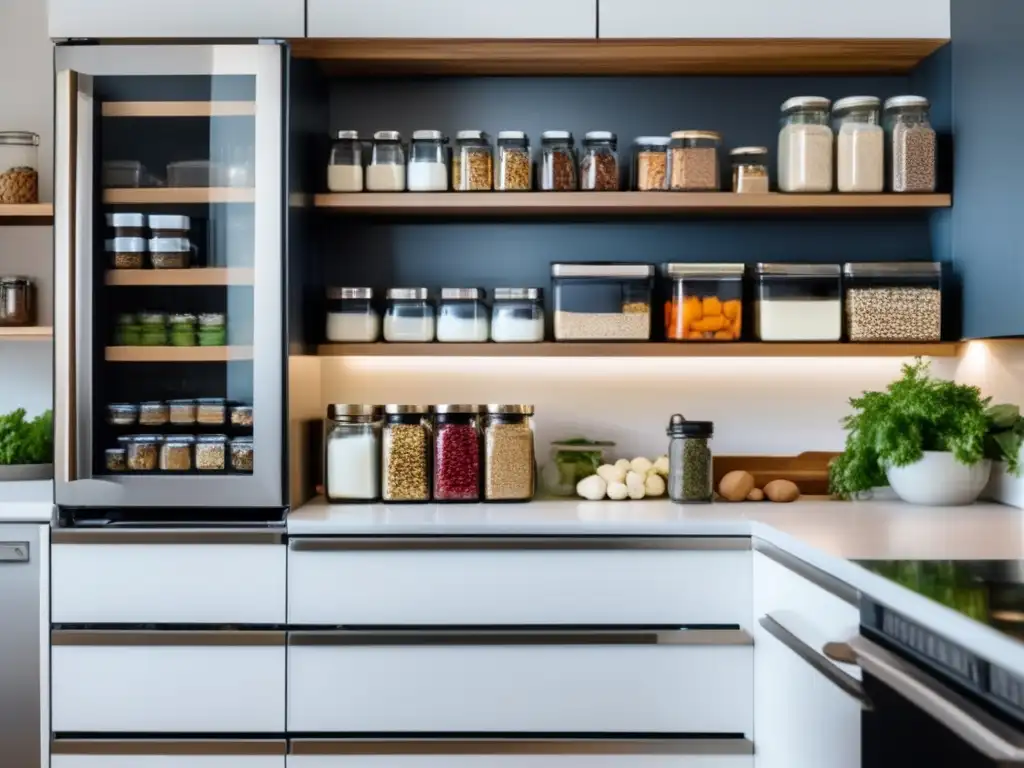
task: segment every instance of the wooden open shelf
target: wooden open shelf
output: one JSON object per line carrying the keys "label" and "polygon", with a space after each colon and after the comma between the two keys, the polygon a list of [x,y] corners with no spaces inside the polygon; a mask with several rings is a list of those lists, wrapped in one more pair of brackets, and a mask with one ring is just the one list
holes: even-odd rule
{"label": "wooden open shelf", "polygon": [[253,359],[253,348],[248,346],[236,346],[204,347],[200,346],[186,347],[160,346],[115,346],[106,348],[105,355],[106,362],[170,362],[177,363],[200,362],[224,362]]}
{"label": "wooden open shelf", "polygon": [[484,343],[382,343],[321,344],[318,348],[319,356],[356,357],[395,356],[402,357],[728,357],[957,357],[960,346],[958,342],[873,344],[847,343],[689,342],[676,343],[658,342],[606,342]]}
{"label": "wooden open shelf", "polygon": [[111,286],[211,286],[254,285],[255,271],[251,268],[193,268],[187,269],[108,270],[106,274],[106,285]]}
{"label": "wooden open shelf", "polygon": [[160,188],[126,188],[106,189],[103,193],[103,202],[111,204],[201,204],[224,203],[251,203],[255,201],[255,190],[251,188],[214,187],[208,188],[164,187]]}
{"label": "wooden open shelf", "polygon": [[35,204],[0,204],[0,226],[5,225],[52,225],[54,211],[52,203],[37,203]]}
{"label": "wooden open shelf", "polygon": [[158,101],[154,102],[104,102],[100,113],[104,117],[207,117],[252,116],[256,115],[256,106],[255,102],[237,101]]}
{"label": "wooden open shelf", "polygon": [[49,326],[33,326],[29,327],[0,327],[0,342],[7,341],[50,341],[53,337],[53,328]]}

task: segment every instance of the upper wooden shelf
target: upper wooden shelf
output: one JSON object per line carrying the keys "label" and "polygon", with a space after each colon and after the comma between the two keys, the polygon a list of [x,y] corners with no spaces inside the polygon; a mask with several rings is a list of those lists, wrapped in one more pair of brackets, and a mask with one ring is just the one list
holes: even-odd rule
{"label": "upper wooden shelf", "polygon": [[216,187],[204,188],[170,187],[158,188],[128,188],[106,189],[103,193],[103,202],[110,204],[200,204],[223,203],[251,203],[255,201],[255,190],[251,188]]}
{"label": "upper wooden shelf", "polygon": [[170,101],[159,101],[155,102],[104,102],[100,111],[103,117],[203,117],[254,116],[256,112],[255,102],[235,101],[184,101],[180,102]]}
{"label": "upper wooden shelf", "polygon": [[254,285],[255,271],[251,268],[191,268],[193,269],[109,270],[106,274],[106,284],[110,286],[211,286]]}
{"label": "upper wooden shelf", "polygon": [[0,204],[0,225],[52,225],[54,211],[52,203],[37,203],[35,204]]}
{"label": "upper wooden shelf", "polygon": [[196,346],[186,347],[164,346],[113,346],[106,348],[105,356],[106,362],[169,362],[176,363],[199,362],[224,362],[253,359],[253,348],[248,346]]}
{"label": "upper wooden shelf", "polygon": [[52,339],[53,335],[53,328],[49,326],[31,326],[29,327],[0,327],[0,342],[5,341],[48,341]]}
{"label": "upper wooden shelf", "polygon": [[321,61],[323,67],[329,74],[426,75],[683,75],[902,74],[910,71],[949,40],[939,39],[813,39],[521,40],[377,39],[291,39],[292,56]]}

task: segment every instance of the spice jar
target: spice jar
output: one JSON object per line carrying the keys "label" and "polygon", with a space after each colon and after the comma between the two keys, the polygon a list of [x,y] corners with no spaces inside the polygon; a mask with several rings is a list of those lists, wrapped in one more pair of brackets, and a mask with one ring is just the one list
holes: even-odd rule
{"label": "spice jar", "polygon": [[738,341],[742,333],[742,304],[744,264],[701,264],[669,263],[662,266],[663,275],[672,282],[671,297],[664,305],[666,338],[672,341]]}
{"label": "spice jar", "polygon": [[493,179],[493,155],[488,136],[485,132],[477,130],[458,131],[456,144],[452,162],[452,190],[457,191],[488,191],[492,189]]}
{"label": "spice jar", "polygon": [[585,134],[579,177],[581,191],[617,191],[619,187],[619,175],[616,134],[606,131],[593,131]]}
{"label": "spice jar", "polygon": [[365,186],[367,191],[404,191],[406,186],[406,161],[399,131],[379,131],[374,133],[370,164],[365,169]]}
{"label": "spice jar", "polygon": [[168,321],[170,346],[197,346],[197,317],[190,313],[176,313],[169,316]]}
{"label": "spice jar", "polygon": [[383,448],[382,499],[386,502],[421,502],[429,500],[431,487],[431,461],[432,453],[430,405],[385,405],[385,420],[382,437]]}
{"label": "spice jar", "polygon": [[533,419],[534,409],[532,405],[510,405],[492,404],[486,406],[486,414],[484,422],[484,500],[489,501],[527,501],[533,498],[535,490],[535,461]]}
{"label": "spice jar", "polygon": [[0,133],[0,204],[33,204],[38,202],[38,153],[39,135],[29,132],[6,131]]}
{"label": "spice jar", "polygon": [[544,341],[545,317],[542,299],[542,288],[495,288],[491,320],[491,340],[495,342],[520,342],[535,343]]}
{"label": "spice jar", "polygon": [[145,255],[148,249],[147,242],[143,237],[119,237],[106,241],[106,251],[111,254],[111,266],[116,269],[142,269],[145,264]]}
{"label": "spice jar", "polygon": [[1,276],[0,281],[0,326],[29,326],[34,324],[35,308],[33,283],[30,279],[23,277]]}
{"label": "spice jar", "polygon": [[202,435],[197,437],[195,445],[195,468],[200,471],[224,471],[226,465],[227,437],[223,435]]}
{"label": "spice jar", "polygon": [[139,409],[137,405],[129,403],[112,403],[107,405],[107,423],[113,425],[122,426],[133,425],[138,421]]}
{"label": "spice jar", "polygon": [[106,222],[107,226],[113,229],[115,238],[123,238],[136,237],[143,238],[147,236],[146,215],[141,213],[116,213],[112,214],[106,214]]}
{"label": "spice jar", "polygon": [[169,417],[169,422],[172,424],[181,425],[192,424],[196,423],[197,409],[197,402],[193,399],[177,399],[168,401]]}
{"label": "spice jar", "polygon": [[140,402],[139,408],[138,423],[142,426],[161,426],[167,424],[169,420],[169,408],[166,403],[159,401]]}
{"label": "spice jar", "polygon": [[442,288],[436,327],[436,337],[438,342],[487,342],[489,335],[489,317],[487,308],[484,302],[485,290],[478,288]]}
{"label": "spice jar", "polygon": [[254,442],[251,436],[237,437],[231,441],[231,466],[234,471],[242,473],[250,473],[253,471],[254,449]]}
{"label": "spice jar", "polygon": [[164,471],[181,472],[190,471],[192,467],[192,454],[195,437],[190,435],[172,435],[164,438],[160,448],[159,469]]}
{"label": "spice jar", "polygon": [[812,192],[823,193],[833,191],[833,133],[829,124],[829,110],[831,103],[829,99],[813,96],[801,96],[789,99],[781,105],[782,125],[778,140],[778,189],[783,192]]}
{"label": "spice jar", "polygon": [[435,330],[435,313],[433,305],[428,301],[428,292],[426,288],[392,288],[387,291],[387,308],[385,314],[383,331],[384,339],[389,342],[429,342],[434,340]]}
{"label": "spice jar", "polygon": [[836,185],[839,192],[879,193],[884,189],[884,132],[880,124],[880,100],[872,96],[855,96],[841,99],[835,102],[832,109],[832,118],[836,144]]}
{"label": "spice jar", "polygon": [[480,500],[482,436],[479,405],[436,405],[433,498],[440,502],[474,502]]}
{"label": "spice jar", "polygon": [[126,452],[126,466],[128,471],[136,472],[153,471],[157,469],[159,448],[162,438],[156,435],[134,435],[121,437],[117,439]]}
{"label": "spice jar", "polygon": [[327,411],[324,464],[325,491],[327,499],[332,502],[370,502],[379,500],[381,488],[380,468],[381,446],[381,429],[380,410],[378,406],[349,404],[330,404]]}
{"label": "spice jar", "polygon": [[127,468],[127,453],[126,448],[122,447],[110,448],[105,450],[105,466],[108,472],[124,472]]}
{"label": "spice jar", "polygon": [[550,130],[542,132],[542,150],[540,174],[540,188],[545,191],[575,191],[577,187],[575,149],[572,135],[569,131],[557,130]]}
{"label": "spice jar", "polygon": [[761,194],[769,192],[769,174],[767,162],[767,155],[768,151],[766,147],[741,147],[733,149],[730,153],[732,165],[732,192],[743,194]]}
{"label": "spice jar", "polygon": [[668,155],[668,166],[669,188],[674,191],[716,191],[720,189],[720,180],[718,154],[722,139],[720,134],[713,131],[690,130],[672,132]]}
{"label": "spice jar", "polygon": [[358,192],[363,190],[363,180],[362,144],[357,131],[344,130],[338,132],[332,147],[327,172],[327,187],[330,192]]}
{"label": "spice jar", "polygon": [[499,191],[528,191],[532,189],[532,173],[530,149],[527,134],[522,131],[500,131],[497,136],[497,170],[495,184],[495,189]]}
{"label": "spice jar", "polygon": [[203,313],[198,316],[198,327],[197,338],[199,346],[226,346],[226,318],[224,313],[215,312],[213,313]]}
{"label": "spice jar", "polygon": [[928,100],[919,96],[906,95],[890,98],[884,104],[884,118],[891,172],[890,186],[891,192],[908,193],[932,193],[936,190],[937,170],[937,154],[936,133],[930,122]]}
{"label": "spice jar", "polygon": [[374,342],[378,340],[380,332],[380,316],[372,305],[373,293],[372,288],[352,287],[330,287],[326,288],[327,304],[326,337],[329,342]]}
{"label": "spice jar", "polygon": [[407,172],[407,186],[409,191],[446,191],[448,187],[448,171],[445,146],[449,142],[439,130],[418,130],[413,133]]}
{"label": "spice jar", "polygon": [[667,189],[667,180],[668,146],[671,140],[669,137],[644,136],[636,138],[634,142],[633,189],[637,191],[661,191]]}
{"label": "spice jar", "polygon": [[884,262],[848,264],[844,266],[845,313],[847,338],[852,342],[935,342],[941,339],[941,264],[933,262]]}
{"label": "spice jar", "polygon": [[140,331],[139,344],[143,346],[168,346],[168,315],[162,312],[145,311],[138,314],[138,323]]}
{"label": "spice jar", "polygon": [[690,503],[711,502],[713,498],[713,472],[710,442],[713,435],[713,423],[705,421],[688,421],[679,413],[671,417],[667,432],[669,439],[669,462],[668,493],[671,500],[676,503]]}

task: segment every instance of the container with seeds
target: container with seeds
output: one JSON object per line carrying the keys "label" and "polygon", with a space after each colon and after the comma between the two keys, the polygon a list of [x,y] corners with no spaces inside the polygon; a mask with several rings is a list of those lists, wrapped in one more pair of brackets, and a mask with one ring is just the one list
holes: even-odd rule
{"label": "container with seeds", "polygon": [[499,191],[529,191],[532,187],[532,171],[529,141],[526,133],[522,131],[500,131],[497,136],[495,189]]}
{"label": "container with seeds", "polygon": [[484,425],[484,501],[519,502],[532,500],[535,491],[536,476],[533,419],[534,409],[532,405],[513,405],[492,404],[486,406]]}
{"label": "container with seeds", "polygon": [[145,265],[146,254],[148,250],[147,241],[140,237],[119,237],[105,241],[106,252],[110,253],[111,266],[115,269],[142,269]]}
{"label": "container with seeds", "polygon": [[941,337],[941,265],[932,262],[884,263],[844,264],[845,315],[847,338],[854,342],[928,342],[939,341]]}
{"label": "container with seeds", "polygon": [[143,346],[165,346],[169,344],[168,315],[162,312],[144,311],[138,314],[139,336],[139,344]]}
{"label": "container with seeds", "polygon": [[200,471],[222,471],[226,468],[227,440],[226,435],[201,435],[196,438],[195,449],[195,468]]}
{"label": "container with seeds", "polygon": [[573,136],[569,131],[559,130],[549,130],[542,133],[542,151],[539,175],[539,184],[542,191],[573,191],[577,189],[576,158]]}
{"label": "container with seeds", "polygon": [[168,402],[169,414],[169,420],[171,424],[185,425],[190,424],[194,424],[196,420],[197,405],[195,400],[191,399],[176,399]]}
{"label": "container with seeds", "polygon": [[433,498],[440,502],[475,502],[480,500],[481,472],[481,449],[480,406],[467,404],[436,405],[436,414]]}
{"label": "container with seeds", "polygon": [[670,181],[669,188],[674,191],[716,191],[720,189],[720,179],[718,154],[722,139],[721,134],[713,131],[693,130],[685,130],[672,132],[668,156],[668,174]]}
{"label": "container with seeds", "polygon": [[127,452],[125,447],[105,449],[105,467],[108,472],[124,472],[127,468],[127,461],[126,456]]}
{"label": "container with seeds", "polygon": [[147,237],[148,231],[146,214],[140,213],[126,213],[106,214],[106,225],[113,229],[115,238],[142,238]]}
{"label": "container with seeds", "polygon": [[679,413],[671,417],[667,432],[670,439],[669,448],[669,464],[668,493],[671,500],[676,503],[696,503],[711,502],[713,498],[712,454],[710,444],[713,433],[713,423],[705,421],[688,421]]}
{"label": "container with seeds", "polygon": [[192,435],[175,435],[165,437],[160,447],[159,466],[160,470],[172,472],[185,472],[192,469],[192,456],[195,439]]}
{"label": "container with seeds", "polygon": [[138,412],[138,423],[143,426],[159,426],[166,425],[169,420],[169,408],[166,402],[159,401],[141,402]]}
{"label": "container with seeds", "polygon": [[175,313],[170,315],[168,319],[169,341],[171,346],[196,346],[197,340],[197,319],[195,315],[190,313]]}
{"label": "container with seeds", "polygon": [[730,153],[732,164],[732,192],[743,194],[761,194],[769,192],[769,174],[767,162],[768,151],[766,147],[740,147],[733,149]]}
{"label": "container with seeds", "polygon": [[935,191],[937,178],[937,148],[936,133],[930,122],[928,100],[919,96],[906,95],[894,97],[887,100],[884,107],[884,120],[887,143],[887,154],[891,171],[890,188],[892,192],[905,193],[931,193]]}
{"label": "container with seeds", "polygon": [[252,406],[244,405],[236,405],[231,407],[230,416],[230,421],[233,427],[252,427],[254,422],[253,419],[253,410]]}
{"label": "container with seeds", "polygon": [[580,164],[580,189],[587,191],[617,191],[619,187],[619,172],[616,134],[606,131],[593,131],[586,134]]}
{"label": "container with seeds", "polygon": [[120,426],[132,425],[138,422],[139,410],[137,404],[127,403],[112,403],[107,405],[107,420],[108,424]]}
{"label": "container with seeds", "polygon": [[429,405],[408,405],[392,404],[385,406],[385,421],[382,438],[383,445],[382,498],[385,502],[423,502],[429,500],[431,491],[432,439],[431,410]]}
{"label": "container with seeds", "polygon": [[554,333],[556,341],[576,341],[649,340],[651,331],[651,307],[654,267],[650,264],[604,263],[554,263],[551,269],[554,297]]}
{"label": "container with seeds", "polygon": [[491,191],[493,182],[493,154],[488,135],[481,130],[466,130],[457,132],[457,139],[452,162],[452,190],[457,191]]}
{"label": "container with seeds", "polygon": [[646,136],[636,138],[634,142],[633,181],[633,189],[637,191],[661,191],[667,189],[668,146],[671,140],[669,137]]}
{"label": "container with seeds", "polygon": [[196,405],[196,422],[205,425],[221,425],[225,423],[226,419],[226,402],[224,398],[201,398],[195,401]]}
{"label": "container with seeds", "polygon": [[126,462],[127,470],[133,472],[145,472],[157,470],[159,448],[162,438],[157,435],[133,435],[120,437],[118,440],[120,444],[126,450]]}
{"label": "container with seeds", "polygon": [[252,473],[253,469],[254,445],[252,437],[239,437],[231,441],[231,466],[233,471],[243,473]]}

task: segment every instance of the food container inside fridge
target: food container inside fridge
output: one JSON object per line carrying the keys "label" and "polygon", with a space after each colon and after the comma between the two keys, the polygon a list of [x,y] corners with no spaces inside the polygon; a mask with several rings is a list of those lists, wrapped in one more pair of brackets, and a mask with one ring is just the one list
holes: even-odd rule
{"label": "food container inside fridge", "polygon": [[224,471],[227,465],[227,447],[228,443],[226,435],[201,435],[196,438],[195,449],[195,468],[201,472]]}
{"label": "food container inside fridge", "polygon": [[134,425],[138,422],[139,409],[137,405],[132,403],[112,403],[107,405],[107,423],[120,426]]}
{"label": "food container inside fridge", "polygon": [[226,402],[224,398],[200,398],[196,400],[196,422],[205,425],[221,425],[225,423],[226,419]]}
{"label": "food container inside fridge", "polygon": [[932,342],[941,340],[942,290],[941,264],[931,262],[890,262],[886,263],[848,263],[844,267],[845,315],[848,340],[856,342]]}
{"label": "food container inside fridge", "polygon": [[755,311],[755,321],[758,338],[763,341],[839,341],[842,333],[842,306],[840,292],[840,264],[798,264],[758,263],[756,267],[757,297]]}
{"label": "food container inside fridge", "polygon": [[701,264],[670,263],[662,265],[662,274],[670,282],[671,298],[664,303],[666,339],[673,341],[738,341],[742,334],[743,264]]}
{"label": "food container inside fridge", "polygon": [[159,469],[163,471],[178,472],[183,472],[191,470],[193,465],[192,456],[195,437],[190,435],[171,435],[165,437],[160,447]]}
{"label": "food container inside fridge", "polygon": [[147,221],[146,215],[142,213],[115,213],[106,215],[107,226],[113,229],[114,238],[144,238],[148,236]]}
{"label": "food container inside fridge", "polygon": [[169,415],[169,422],[172,424],[183,425],[194,424],[196,421],[197,405],[195,399],[176,399],[168,401]]}
{"label": "food container inside fridge", "polygon": [[648,264],[601,263],[556,263],[551,265],[554,297],[554,332],[556,341],[568,341],[646,340],[650,338],[652,293],[654,265]]}
{"label": "food container inside fridge", "polygon": [[118,437],[118,441],[126,452],[126,467],[129,472],[149,472],[157,469],[160,445],[163,438],[158,435],[133,435]]}
{"label": "food container inside fridge", "polygon": [[167,403],[160,401],[150,401],[139,404],[139,410],[138,423],[142,426],[159,426],[166,425],[169,421],[169,407]]}
{"label": "food container inside fridge", "polygon": [[149,242],[150,261],[154,269],[185,269],[189,267],[193,248],[192,243],[186,238],[154,237]]}
{"label": "food container inside fridge", "polygon": [[228,168],[224,163],[203,159],[186,161],[174,162],[167,165],[167,183],[169,187],[215,187],[228,186]]}
{"label": "food container inside fridge", "polygon": [[[188,239],[191,223],[190,217],[181,215],[154,214],[148,216],[147,222],[154,238],[179,238]],[[142,214],[131,214],[136,217]]]}
{"label": "food container inside fridge", "polygon": [[105,250],[110,254],[111,266],[116,269],[142,269],[145,265],[145,260],[148,247],[147,241],[141,237],[120,237],[105,241]]}
{"label": "food container inside fridge", "polygon": [[102,185],[106,188],[132,188],[160,186],[161,181],[148,172],[141,162],[132,160],[112,160],[103,162],[102,171]]}
{"label": "food container inside fridge", "polygon": [[231,442],[230,450],[231,454],[231,467],[233,471],[241,473],[251,473],[253,470],[254,448],[253,437],[248,436],[234,438]]}

